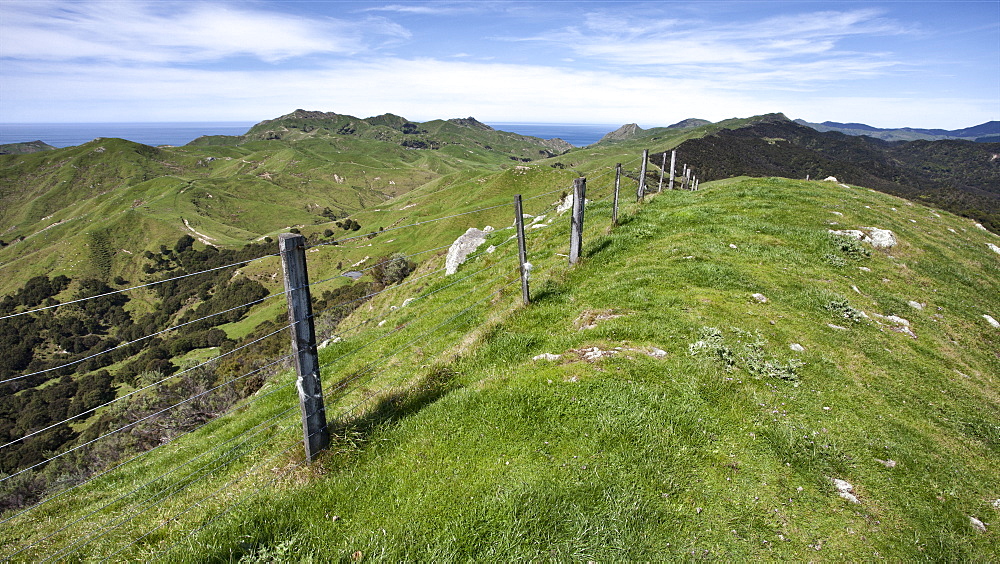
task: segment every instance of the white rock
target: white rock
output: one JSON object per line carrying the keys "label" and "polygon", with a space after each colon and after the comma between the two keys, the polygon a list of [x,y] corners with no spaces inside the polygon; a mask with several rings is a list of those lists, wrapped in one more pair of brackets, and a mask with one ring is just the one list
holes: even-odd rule
{"label": "white rock", "polygon": [[924,306],[924,304],[911,300],[907,302],[909,306],[917,310],[923,310]]}
{"label": "white rock", "polygon": [[487,248],[486,252],[490,254],[494,253],[496,249],[496,246],[491,245],[491,246]]}
{"label": "white rock", "polygon": [[760,293],[755,293],[751,295],[754,299],[761,303],[766,303],[769,301],[767,297]]}
{"label": "white rock", "polygon": [[990,325],[996,328],[1000,328],[1000,323],[996,319],[991,316],[987,314],[984,314],[983,317]]}
{"label": "white rock", "polygon": [[853,494],[853,486],[849,483],[840,479],[833,479],[834,485],[838,492],[839,496],[853,503],[860,503],[859,499]]}
{"label": "white rock", "polygon": [[897,240],[892,231],[871,227],[867,227],[871,241],[871,244],[876,248],[891,248],[897,244]]}
{"label": "white rock", "polygon": [[975,226],[977,228],[986,231],[986,228],[980,223],[976,223]]}
{"label": "white rock", "polygon": [[851,287],[856,293],[861,294],[861,293],[857,286],[856,285],[852,285]]}
{"label": "white rock", "polygon": [[647,354],[654,358],[663,358],[667,356],[666,351],[660,349],[655,347],[651,347],[651,350]]}
{"label": "white rock", "polygon": [[379,327],[380,327],[384,326],[387,321],[388,320],[383,319],[376,325]]}
{"label": "white rock", "polygon": [[835,182],[839,182],[837,178],[833,176],[829,176],[825,178],[824,181]]}
{"label": "white rock", "polygon": [[894,468],[897,464],[893,459],[884,460],[876,458],[875,460],[883,465],[888,468]]}
{"label": "white rock", "polygon": [[737,249],[737,246],[734,244],[729,244],[729,247],[733,249]]}
{"label": "white rock", "polygon": [[485,233],[490,233],[494,231],[494,228],[491,226],[487,225],[482,231]]}
{"label": "white rock", "polygon": [[550,361],[555,361],[560,359],[561,355],[554,354],[548,353],[545,353],[534,356],[532,360],[535,361],[543,360]]}
{"label": "white rock", "polygon": [[837,495],[853,503],[858,504],[861,502],[854,494],[846,492],[841,492]]}
{"label": "white rock", "polygon": [[999,509],[1000,509],[1000,499],[995,499],[997,500],[993,500],[991,504],[994,508]]}
{"label": "white rock", "polygon": [[844,214],[838,211],[831,211],[831,213],[836,215],[839,216],[843,216]]}
{"label": "white rock", "polygon": [[800,344],[796,343],[793,343],[789,345],[790,349],[796,352],[804,352],[805,348]]}
{"label": "white rock", "polygon": [[470,228],[450,246],[446,260],[446,275],[450,275],[455,273],[460,265],[463,264],[467,256],[474,251],[485,242],[486,233],[476,228]]}
{"label": "white rock", "polygon": [[975,517],[969,516],[970,524],[975,528],[982,532],[986,532],[986,527],[984,523],[980,520]]}
{"label": "white rock", "polygon": [[1000,247],[992,243],[987,243],[988,247],[995,252],[995,253],[1000,254]]}
{"label": "white rock", "polygon": [[412,298],[408,298],[402,303],[401,307],[405,307],[414,301],[417,298],[410,297]]}
{"label": "white rock", "polygon": [[869,242],[868,236],[864,232],[860,230],[828,230],[828,232],[832,234],[844,236],[852,238],[859,240],[863,242]]}
{"label": "white rock", "polygon": [[845,327],[840,326],[833,324],[827,324],[827,326],[833,329],[840,330],[845,330],[846,332],[847,328]]}
{"label": "white rock", "polygon": [[871,269],[868,267],[862,266],[858,268],[860,269],[859,270],[866,272],[871,272]]}

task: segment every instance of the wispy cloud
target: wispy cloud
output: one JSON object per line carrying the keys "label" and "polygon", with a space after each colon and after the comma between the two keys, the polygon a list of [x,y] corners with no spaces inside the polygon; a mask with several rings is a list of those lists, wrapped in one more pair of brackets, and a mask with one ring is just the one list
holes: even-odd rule
{"label": "wispy cloud", "polygon": [[4,32],[0,38],[0,53],[5,58],[28,60],[69,60],[92,59],[140,63],[170,63],[187,64],[247,56],[271,63],[297,57],[319,54],[352,54],[365,51],[372,42],[410,37],[407,30],[382,18],[370,17],[356,23],[332,18],[307,18],[269,10],[254,9],[252,5],[199,2],[40,1],[8,1],[4,3]]}
{"label": "wispy cloud", "polygon": [[737,78],[742,82],[771,80],[778,76],[799,83],[844,77],[836,73],[850,70],[868,75],[884,73],[897,64],[889,55],[869,52],[863,53],[840,47],[841,43],[852,37],[893,35],[910,32],[906,28],[884,18],[875,10],[852,10],[848,11],[825,11],[773,17],[737,23],[718,23],[677,19],[636,18],[604,13],[589,13],[580,25],[520,39],[561,45],[581,58],[630,67],[647,67],[641,71],[676,76],[680,71],[707,76]]}

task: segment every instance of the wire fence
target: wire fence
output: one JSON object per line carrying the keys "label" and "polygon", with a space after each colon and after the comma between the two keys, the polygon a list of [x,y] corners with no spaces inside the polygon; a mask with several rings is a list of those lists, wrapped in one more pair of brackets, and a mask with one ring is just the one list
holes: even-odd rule
{"label": "wire fence", "polygon": [[[155,554],[161,556],[173,551],[268,487],[309,462],[295,453],[303,440],[308,443],[316,431],[295,438],[298,410],[278,396],[292,389],[293,380],[268,386],[140,452],[100,470],[0,519],[0,526],[10,529],[31,523],[30,518],[59,520],[62,524],[42,533],[17,535],[23,542],[5,547],[0,558],[49,561],[94,557],[112,559],[135,548],[166,527],[177,539]],[[235,347],[180,371],[148,382],[86,411],[36,429],[0,446],[0,453],[17,444],[145,396],[191,377],[197,370],[272,339],[331,313],[385,296],[379,311],[352,315],[338,322],[327,343],[336,343],[316,370],[328,380],[321,393],[335,401],[327,412],[342,430],[361,415],[363,408],[420,377],[425,368],[405,357],[419,352],[436,358],[460,341],[460,326],[475,323],[474,312],[506,293],[518,280],[517,250],[506,247],[518,235],[502,236],[516,225],[494,230],[489,250],[472,252],[465,260],[478,263],[453,278],[441,275],[444,268],[429,269],[362,295],[332,303]],[[113,428],[0,478],[1,486],[64,457],[75,456],[119,434],[128,433],[208,397],[232,389],[241,381],[290,366],[296,352],[274,356],[258,366],[161,407],[131,416]],[[316,288],[343,277],[339,274],[171,326],[122,343],[119,347],[136,345],[221,315],[248,308],[291,292]],[[593,173],[588,179],[594,205],[618,197],[616,186],[624,169],[629,179],[643,156]],[[283,253],[272,253],[218,267],[6,315],[0,320],[30,314],[229,268],[240,267]],[[341,239],[336,244],[456,218],[480,214],[510,206],[506,202]],[[56,366],[1,380],[0,385],[68,368],[113,351],[108,349]],[[190,439],[226,415],[231,433],[222,440]],[[530,217],[539,218],[566,207],[567,195],[538,208]],[[104,500],[81,499],[71,494],[82,492],[89,485],[93,492],[110,491]],[[419,256],[442,252],[453,245],[443,245],[401,256],[408,261]],[[388,258],[357,271],[362,275],[375,272],[397,258]],[[562,186],[524,199],[531,202],[568,191]],[[406,319],[379,332],[394,314]],[[437,304],[435,297],[446,290],[454,296]],[[184,521],[182,517],[197,511],[202,518]],[[303,247],[312,250],[335,242],[321,242]],[[220,487],[205,486],[230,475]],[[100,555],[84,552],[94,542]],[[185,522],[197,523],[190,531],[182,531]],[[148,455],[155,450],[164,454],[154,459]],[[264,472],[276,463],[281,471]],[[401,306],[387,304],[405,297]],[[645,178],[638,178],[640,195]],[[176,461],[160,467],[160,460]],[[235,487],[242,495],[230,495]]]}

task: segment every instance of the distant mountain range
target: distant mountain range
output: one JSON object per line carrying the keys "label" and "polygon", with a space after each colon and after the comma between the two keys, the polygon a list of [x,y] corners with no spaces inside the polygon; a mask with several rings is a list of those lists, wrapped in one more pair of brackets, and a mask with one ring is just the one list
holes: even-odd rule
{"label": "distant mountain range", "polygon": [[912,128],[908,127],[891,129],[873,127],[865,124],[857,123],[842,123],[827,121],[820,123],[811,123],[797,118],[796,123],[810,127],[821,132],[837,131],[848,135],[861,136],[867,136],[888,141],[938,140],[955,139],[961,139],[980,142],[1000,142],[1000,121],[991,121],[979,125],[957,130],[929,129]]}

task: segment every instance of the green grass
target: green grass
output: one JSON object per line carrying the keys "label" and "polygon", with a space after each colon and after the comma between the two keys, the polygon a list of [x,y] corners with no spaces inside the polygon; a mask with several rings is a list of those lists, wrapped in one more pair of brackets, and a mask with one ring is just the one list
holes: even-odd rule
{"label": "green grass", "polygon": [[[968,221],[863,189],[781,179],[739,179],[703,185],[703,191],[665,193],[623,206],[620,225],[610,229],[610,203],[603,199],[588,207],[583,260],[567,266],[568,215],[527,233],[534,303],[524,308],[514,276],[516,247],[508,241],[491,254],[480,252],[453,277],[429,276],[386,292],[342,322],[343,340],[320,351],[334,445],[314,463],[303,463],[295,395],[286,371],[246,406],[0,528],[3,546],[19,548],[96,509],[96,514],[13,559],[31,561],[80,540],[80,550],[58,559],[165,559],[171,561],[349,561],[357,553],[365,560],[667,560],[709,558],[731,560],[997,560],[996,531],[978,532],[968,518],[997,523],[1000,476],[1000,398],[997,391],[999,333],[981,317],[1000,312],[995,236],[973,228]],[[508,200],[512,192],[542,193],[566,181],[560,172],[538,170],[521,177],[509,170],[484,182],[458,175],[425,196],[413,192],[414,209],[395,204],[381,217],[409,221],[442,212],[445,196],[459,204],[472,182],[484,186],[478,205]],[[843,251],[826,230],[868,226],[892,229],[900,245],[863,256]],[[214,447],[286,409],[292,409],[243,446]],[[191,463],[105,509],[99,505],[185,462]],[[841,300],[872,318],[851,323],[825,306]],[[878,323],[874,313],[908,319],[916,339]],[[859,505],[838,497],[832,478],[853,483]],[[442,265],[440,256],[426,259],[416,277]],[[606,177],[591,186],[594,199],[608,193]],[[412,239],[446,238],[435,225]],[[529,214],[548,206],[548,198],[527,201]],[[615,352],[594,360],[583,357],[592,347]],[[563,355],[558,361],[532,361],[541,352]],[[693,344],[715,334],[707,353]],[[510,230],[491,235],[494,246],[506,241]],[[336,252],[373,254],[371,250],[334,248]],[[426,296],[398,310],[405,297]],[[444,230],[463,229],[458,217]],[[794,374],[771,369],[795,365]]]}

